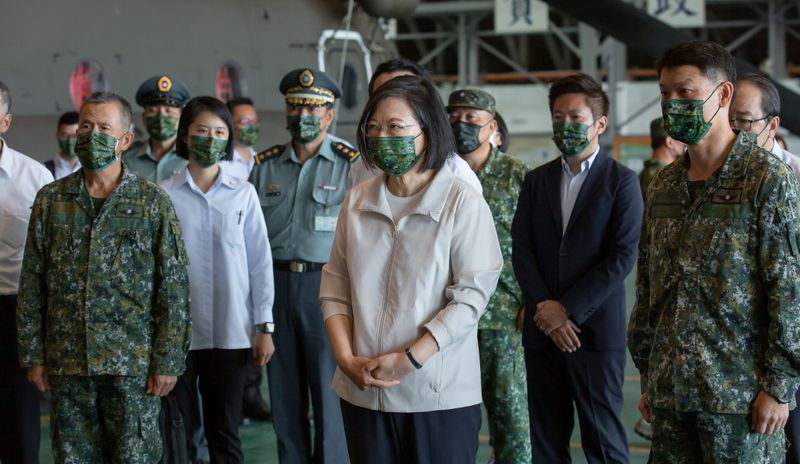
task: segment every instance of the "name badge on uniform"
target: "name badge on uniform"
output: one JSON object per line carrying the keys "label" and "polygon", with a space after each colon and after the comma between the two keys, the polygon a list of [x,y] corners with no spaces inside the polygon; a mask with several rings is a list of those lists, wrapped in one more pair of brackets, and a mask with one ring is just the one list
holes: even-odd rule
{"label": "name badge on uniform", "polygon": [[315,223],[314,230],[321,232],[335,232],[337,220],[337,216],[333,216],[315,215]]}

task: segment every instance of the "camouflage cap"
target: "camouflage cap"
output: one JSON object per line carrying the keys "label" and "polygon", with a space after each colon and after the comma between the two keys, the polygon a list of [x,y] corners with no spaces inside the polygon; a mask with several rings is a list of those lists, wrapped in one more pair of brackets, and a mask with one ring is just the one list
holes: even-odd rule
{"label": "camouflage cap", "polygon": [[668,136],[664,128],[663,122],[663,118],[659,117],[651,121],[650,126],[650,130],[651,144],[654,148],[662,145]]}
{"label": "camouflage cap", "polygon": [[191,93],[184,83],[167,75],[157,75],[146,80],[139,88],[135,97],[137,104],[144,108],[145,106],[162,104],[179,107],[183,107],[187,101],[191,98]]}
{"label": "camouflage cap", "polygon": [[322,71],[311,68],[300,68],[289,72],[284,76],[279,85],[279,90],[285,97],[286,103],[291,105],[314,106],[334,103],[335,99],[341,97],[342,91],[340,87],[333,77]]}
{"label": "camouflage cap", "polygon": [[449,97],[447,109],[448,112],[457,107],[462,107],[473,108],[483,110],[495,115],[495,100],[493,96],[487,92],[479,89],[463,89],[452,92]]}

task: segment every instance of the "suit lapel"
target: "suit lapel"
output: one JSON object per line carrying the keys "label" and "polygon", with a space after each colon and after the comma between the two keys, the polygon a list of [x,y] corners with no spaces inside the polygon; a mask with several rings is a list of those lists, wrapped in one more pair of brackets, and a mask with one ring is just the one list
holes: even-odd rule
{"label": "suit lapel", "polygon": [[551,164],[545,179],[545,190],[550,208],[554,224],[560,233],[563,227],[562,222],[561,202],[560,198],[561,194],[561,175],[562,177],[560,157]]}
{"label": "suit lapel", "polygon": [[584,208],[592,197],[594,192],[600,184],[605,174],[607,168],[607,164],[610,160],[601,149],[590,169],[587,177],[579,193],[574,206],[566,229],[564,235],[568,234],[576,219],[581,213]]}

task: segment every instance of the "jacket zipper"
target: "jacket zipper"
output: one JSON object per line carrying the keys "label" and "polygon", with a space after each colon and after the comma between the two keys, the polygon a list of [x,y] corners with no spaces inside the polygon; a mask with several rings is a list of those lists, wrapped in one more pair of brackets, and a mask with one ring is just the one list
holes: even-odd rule
{"label": "jacket zipper", "polygon": [[[392,231],[392,241],[389,268],[385,287],[383,305],[381,315],[381,319],[378,334],[378,345],[381,350],[383,350],[382,342],[383,334],[387,312],[387,303],[389,296],[389,288],[393,271],[396,246],[396,242],[398,230],[398,227],[392,219],[392,223],[394,227]],[[384,394],[382,389],[377,389],[378,395],[378,411],[384,411]]]}

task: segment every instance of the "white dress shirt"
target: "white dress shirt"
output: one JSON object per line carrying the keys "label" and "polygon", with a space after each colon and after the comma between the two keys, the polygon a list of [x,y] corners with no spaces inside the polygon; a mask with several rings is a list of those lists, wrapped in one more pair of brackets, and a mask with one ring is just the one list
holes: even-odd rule
{"label": "white dress shirt", "polygon": [[[482,186],[477,176],[466,161],[460,156],[454,153],[447,157],[445,165],[454,173],[456,177],[465,181],[472,187],[482,194]],[[371,169],[366,166],[362,153],[361,158],[351,165],[350,171],[348,175],[348,188],[352,189],[355,186],[371,178],[378,176],[381,172],[378,168]]]}
{"label": "white dress shirt", "polygon": [[562,235],[566,230],[568,224],[576,201],[582,186],[588,176],[591,167],[599,151],[599,147],[594,153],[581,163],[580,170],[577,174],[573,174],[564,156],[561,157],[562,168],[561,191]]}
{"label": "white dress shirt", "polygon": [[241,349],[250,347],[256,323],[274,323],[272,311],[274,292],[271,250],[264,218],[255,189],[252,184],[229,175],[222,169],[210,190],[204,194],[197,186],[187,168],[161,184],[170,196],[181,224],[185,245],[189,259],[189,277],[191,302],[192,332],[191,350],[208,349]]}
{"label": "white dress shirt", "polygon": [[71,166],[69,162],[59,155],[56,155],[53,159],[54,164],[55,178],[57,180],[77,171],[81,168],[81,163],[77,159],[74,166]]}
{"label": "white dress shirt", "polygon": [[36,194],[41,187],[53,181],[53,177],[44,165],[12,149],[0,137],[0,295],[13,295],[17,294],[24,249],[31,210]]}
{"label": "white dress shirt", "polygon": [[791,169],[794,174],[799,181],[800,179],[800,157],[789,152],[785,150],[773,139],[773,146],[771,152],[777,157],[786,163]]}
{"label": "white dress shirt", "polygon": [[229,161],[221,161],[219,164],[228,174],[243,181],[247,180],[255,164],[255,159],[256,151],[251,147],[246,147],[249,152],[250,156],[249,160],[245,160],[238,148],[234,148],[232,159]]}

